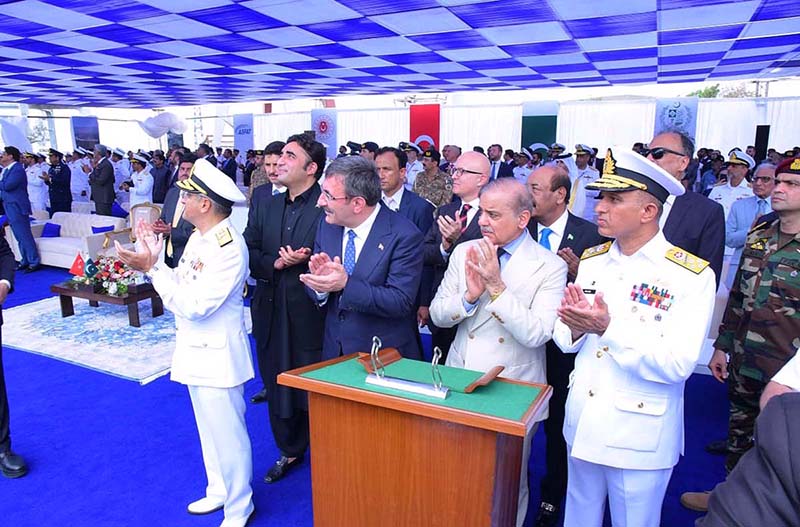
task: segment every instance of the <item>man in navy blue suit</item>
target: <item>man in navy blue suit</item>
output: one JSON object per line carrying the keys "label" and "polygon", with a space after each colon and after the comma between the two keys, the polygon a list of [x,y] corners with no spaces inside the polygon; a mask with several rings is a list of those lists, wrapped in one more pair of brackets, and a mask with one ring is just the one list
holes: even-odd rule
{"label": "man in navy blue suit", "polygon": [[383,147],[377,151],[375,163],[378,170],[382,194],[381,198],[384,205],[412,221],[422,233],[426,233],[433,223],[434,205],[412,192],[405,191],[403,182],[405,177],[407,156],[404,151],[391,147]]}
{"label": "man in navy blue suit", "polygon": [[[667,240],[671,243],[709,262],[710,266],[715,272],[717,289],[720,283],[725,243],[725,219],[722,207],[701,194],[691,192],[687,192],[677,198],[670,196],[664,204],[664,211],[660,220],[660,225]],[[680,132],[672,131],[659,134],[650,141],[647,157],[678,180],[681,181],[694,153],[694,145],[692,139]]]}
{"label": "man in navy blue suit", "polygon": [[[406,152],[397,148],[385,147],[377,151],[375,160],[380,180],[383,205],[407,218],[415,224],[422,234],[427,233],[433,223],[434,207],[431,203],[414,193],[404,189],[404,182],[406,174],[406,166],[408,161]],[[415,312],[418,313],[423,290],[431,287],[433,276],[432,268],[424,266],[420,288],[415,301]],[[415,332],[419,337],[419,325],[428,321],[418,316],[413,319],[413,327]],[[419,339],[420,348],[422,346],[421,339]]]}
{"label": "man in navy blue suit", "polygon": [[488,158],[490,162],[490,180],[492,180],[503,177],[513,177],[514,173],[512,167],[502,161],[503,149],[500,144],[492,144],[488,150]]}
{"label": "man in navy blue suit", "polygon": [[[23,458],[11,450],[9,407],[2,361],[2,345],[0,345],[0,472],[7,478],[18,478],[24,476],[29,469]],[[15,261],[13,254],[6,240],[2,231],[0,231],[0,306],[5,302],[8,294],[13,291]],[[0,327],[2,324],[2,308],[0,307]]]}
{"label": "man in navy blue suit", "polygon": [[371,350],[372,336],[378,336],[385,347],[396,347],[404,357],[421,359],[421,352],[413,326],[415,301],[422,273],[422,234],[408,219],[378,204],[381,198],[380,180],[374,163],[361,157],[349,156],[335,159],[327,169],[318,203],[325,213],[325,221],[318,227],[313,253],[309,261],[309,273],[300,275],[300,280],[308,287],[313,298],[327,309],[322,359]]}
{"label": "man in navy blue suit", "polygon": [[25,170],[20,163],[20,152],[16,147],[6,146],[0,156],[0,164],[3,168],[0,174],[0,199],[3,203],[4,209],[13,233],[18,242],[21,259],[18,269],[25,269],[26,273],[36,271],[41,264],[37,248],[31,231],[29,216],[31,212],[31,207],[27,191],[27,178]]}

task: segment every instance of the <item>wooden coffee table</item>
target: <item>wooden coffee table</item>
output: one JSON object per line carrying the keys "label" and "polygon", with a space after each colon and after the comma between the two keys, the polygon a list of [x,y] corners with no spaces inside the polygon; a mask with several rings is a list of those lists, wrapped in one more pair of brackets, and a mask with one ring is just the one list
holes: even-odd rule
{"label": "wooden coffee table", "polygon": [[132,327],[141,327],[138,303],[143,300],[151,299],[152,317],[162,316],[164,312],[162,300],[150,283],[137,285],[124,296],[115,296],[94,292],[90,290],[72,287],[68,282],[51,285],[50,291],[59,295],[62,318],[74,315],[73,298],[87,299],[91,307],[98,307],[100,302],[118,305],[124,305],[128,307],[129,322]]}

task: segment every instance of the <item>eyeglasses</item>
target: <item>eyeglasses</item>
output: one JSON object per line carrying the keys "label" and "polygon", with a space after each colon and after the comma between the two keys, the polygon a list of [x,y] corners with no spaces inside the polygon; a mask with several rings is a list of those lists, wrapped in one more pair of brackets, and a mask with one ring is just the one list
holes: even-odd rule
{"label": "eyeglasses", "polygon": [[329,191],[323,189],[322,192],[321,190],[323,196],[325,197],[326,201],[332,201],[330,202],[341,200],[347,200],[351,198],[348,196],[336,197],[332,195]]}
{"label": "eyeglasses", "polygon": [[455,176],[461,176],[465,173],[478,175],[482,174],[482,172],[470,170],[466,169],[462,167],[455,167],[452,171],[452,175]]}
{"label": "eyeglasses", "polygon": [[650,149],[646,149],[642,152],[645,157],[650,156],[655,160],[659,160],[664,157],[664,155],[668,153],[679,156],[683,157],[687,157],[684,153],[675,151],[664,147],[657,147]]}
{"label": "eyeglasses", "polygon": [[774,182],[776,178],[767,176],[762,176],[760,177],[756,177],[752,180],[755,182],[764,183]]}

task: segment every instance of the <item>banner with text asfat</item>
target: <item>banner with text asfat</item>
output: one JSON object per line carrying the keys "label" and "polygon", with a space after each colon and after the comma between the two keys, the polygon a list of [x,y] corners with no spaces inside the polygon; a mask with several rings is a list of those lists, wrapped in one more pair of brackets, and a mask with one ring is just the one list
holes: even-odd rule
{"label": "banner with text asfat", "polygon": [[234,148],[238,149],[241,152],[245,152],[254,148],[253,119],[253,114],[236,114],[233,116],[234,130]]}

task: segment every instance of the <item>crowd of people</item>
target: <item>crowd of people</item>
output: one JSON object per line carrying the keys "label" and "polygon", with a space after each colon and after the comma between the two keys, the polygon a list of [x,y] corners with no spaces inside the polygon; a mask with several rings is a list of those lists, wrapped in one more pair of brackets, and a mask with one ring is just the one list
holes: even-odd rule
{"label": "crowd of people", "polygon": [[[136,225],[137,251],[116,247],[121,260],[146,273],[176,319],[177,333],[171,378],[188,386],[199,431],[208,484],[202,497],[188,506],[188,513],[205,514],[224,508],[225,527],[243,526],[252,513],[252,456],[244,416],[243,384],[255,374],[244,324],[242,290],[248,276],[256,282],[251,303],[257,367],[265,389],[251,396],[252,403],[266,402],[273,437],[281,455],[263,478],[273,484],[303,461],[310,444],[306,394],[277,384],[278,373],[370,348],[373,335],[409,359],[422,359],[421,327],[427,326],[447,365],[485,371],[502,364],[505,377],[553,386],[548,414],[544,415],[546,469],[534,526],[557,525],[602,526],[606,499],[614,525],[658,526],[667,484],[683,450],[683,384],[693,372],[708,332],[718,288],[731,289],[709,367],[716,379],[729,385],[730,431],[722,446],[731,480],[713,493],[686,493],[681,503],[709,513],[702,525],[719,525],[744,505],[737,464],[752,447],[760,400],[799,388],[796,353],[800,325],[800,147],[759,160],[753,146],[727,152],[695,147],[690,136],[669,130],[631,148],[551,145],[548,151],[504,150],[499,143],[466,151],[455,145],[424,147],[409,141],[382,147],[373,142],[347,143],[335,160],[326,159],[326,147],[305,133],[244,153],[200,144],[194,152],[179,146],[167,152],[126,152],[97,145],[91,155],[80,148],[67,157],[51,149],[47,168],[30,161],[30,173],[49,187],[50,210],[69,210],[68,201],[91,198],[98,214],[111,214],[117,201],[164,203],[158,222]],[[5,147],[0,192],[23,258],[19,266],[38,267],[22,229],[30,209],[12,213],[21,152]],[[0,407],[0,467],[7,477],[25,475],[24,460],[11,452],[5,396]],[[519,492],[517,525],[521,526],[528,510],[528,462],[533,429],[525,442]],[[234,204],[249,202],[248,224],[242,234],[229,221]],[[14,284],[0,266],[0,301]]]}

